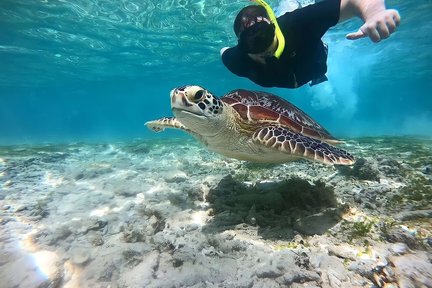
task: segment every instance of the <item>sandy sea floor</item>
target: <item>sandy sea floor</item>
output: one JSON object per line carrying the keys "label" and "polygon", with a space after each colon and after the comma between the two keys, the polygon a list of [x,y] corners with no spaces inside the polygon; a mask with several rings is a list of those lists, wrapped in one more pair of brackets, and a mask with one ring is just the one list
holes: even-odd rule
{"label": "sandy sea floor", "polygon": [[357,162],[352,168],[336,167],[304,161],[275,165],[259,165],[223,158],[208,151],[192,140],[133,141],[128,143],[51,145],[0,147],[0,287],[432,287],[432,140],[411,138],[367,138],[347,141],[342,147],[355,155]]}

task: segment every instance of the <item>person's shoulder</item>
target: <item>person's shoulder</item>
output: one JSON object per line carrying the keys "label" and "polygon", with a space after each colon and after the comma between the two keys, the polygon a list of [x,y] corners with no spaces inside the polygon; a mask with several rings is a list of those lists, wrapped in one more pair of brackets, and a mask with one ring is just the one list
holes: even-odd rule
{"label": "person's shoulder", "polygon": [[305,17],[309,17],[313,16],[315,17],[321,14],[325,14],[323,13],[330,8],[338,9],[340,4],[340,0],[323,0],[325,1],[321,1],[301,7],[298,8],[294,10],[287,12],[277,18],[283,20],[287,19],[291,19],[291,21],[302,19]]}
{"label": "person's shoulder", "polygon": [[325,0],[309,5],[303,7],[287,13],[279,17],[278,21],[281,27],[289,27],[297,33],[294,33],[300,35],[307,34],[315,34],[316,37],[321,38],[322,36],[328,29],[336,24],[339,18],[339,12],[340,0]]}
{"label": "person's shoulder", "polygon": [[[308,9],[304,9],[309,6],[305,6],[305,7],[298,8],[294,10],[285,12],[285,13],[278,17],[277,18],[279,24],[282,25],[286,25],[288,24],[292,26],[295,25],[295,26],[301,22],[308,16]],[[316,4],[311,4],[314,5]]]}

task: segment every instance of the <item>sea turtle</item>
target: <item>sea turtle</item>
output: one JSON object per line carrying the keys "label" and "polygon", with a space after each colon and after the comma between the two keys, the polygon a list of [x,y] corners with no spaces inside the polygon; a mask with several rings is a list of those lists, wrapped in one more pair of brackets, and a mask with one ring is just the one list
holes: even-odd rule
{"label": "sea turtle", "polygon": [[225,95],[220,99],[204,88],[193,85],[189,85],[173,89],[170,94],[172,111],[175,117],[166,117],[144,123],[147,127],[156,132],[169,128],[180,129],[193,135],[209,149],[227,157],[261,163],[281,163],[303,158],[329,164],[350,165],[354,163],[353,156],[341,149],[332,145],[342,143],[333,137],[324,128],[298,108],[284,99],[270,93],[237,89]]}

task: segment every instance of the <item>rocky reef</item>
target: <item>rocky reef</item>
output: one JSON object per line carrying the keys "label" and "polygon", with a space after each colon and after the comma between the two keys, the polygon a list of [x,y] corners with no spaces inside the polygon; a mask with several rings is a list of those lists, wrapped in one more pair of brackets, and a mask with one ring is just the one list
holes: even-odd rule
{"label": "rocky reef", "polygon": [[304,161],[275,165],[260,165],[223,158],[207,151],[193,141],[184,139],[143,141],[109,144],[78,144],[0,147],[0,275],[3,287],[400,287],[432,287],[432,140],[413,138],[364,138],[346,141],[343,147],[357,157],[357,163],[351,167],[335,167]]}

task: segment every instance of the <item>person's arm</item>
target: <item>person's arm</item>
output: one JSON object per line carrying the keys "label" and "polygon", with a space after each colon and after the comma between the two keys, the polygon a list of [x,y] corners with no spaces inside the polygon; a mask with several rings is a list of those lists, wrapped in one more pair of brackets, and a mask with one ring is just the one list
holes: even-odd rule
{"label": "person's arm", "polygon": [[230,48],[231,47],[223,47],[220,51],[220,55],[222,56],[224,52]]}
{"label": "person's arm", "polygon": [[396,29],[400,22],[400,15],[395,9],[386,9],[384,0],[341,0],[339,23],[356,16],[362,19],[364,23],[357,32],[350,33],[346,35],[347,39],[354,40],[365,37],[369,37],[374,42],[379,42],[380,40],[388,38]]}
{"label": "person's arm", "polygon": [[274,73],[271,69],[269,71],[267,66],[259,64],[254,61],[245,54],[239,52],[239,47],[223,47],[220,52],[223,64],[227,67],[229,71],[238,76],[247,78],[257,84],[264,87],[274,87],[273,83],[275,78]]}

